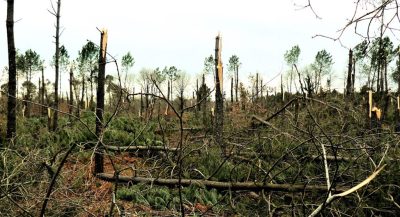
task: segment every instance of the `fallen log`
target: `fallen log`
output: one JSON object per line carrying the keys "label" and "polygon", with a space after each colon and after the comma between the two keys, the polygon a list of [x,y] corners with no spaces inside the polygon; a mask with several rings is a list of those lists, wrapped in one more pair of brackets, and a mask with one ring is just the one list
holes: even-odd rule
{"label": "fallen log", "polygon": [[145,151],[160,151],[175,152],[179,149],[178,148],[174,148],[161,146],[112,146],[106,145],[105,148],[110,151],[124,152],[128,152]]}
{"label": "fallen log", "polygon": [[[335,159],[335,156],[326,156],[326,160],[330,161],[334,161],[338,160],[336,161],[347,162],[355,161],[359,158],[353,157],[345,157],[337,156]],[[305,158],[309,158],[309,159],[317,161],[318,160],[323,160],[323,157],[320,155],[311,155],[313,156],[308,156]]]}
{"label": "fallen log", "polygon": [[[327,187],[323,185],[290,184],[277,184],[257,182],[226,182],[214,181],[198,179],[181,179],[181,185],[186,187],[192,185],[196,186],[201,187],[213,188],[223,190],[242,190],[259,191],[263,190],[270,191],[295,192],[317,192],[326,193]],[[103,181],[125,183],[130,183],[132,184],[141,183],[173,187],[178,185],[179,179],[150,178],[143,177],[139,177],[121,176],[116,177],[112,174],[103,173],[99,173],[95,176]],[[331,191],[335,192],[340,193],[349,189],[347,188],[341,187],[337,187]]]}
{"label": "fallen log", "polygon": [[[189,128],[182,128],[183,131],[196,132],[206,130],[208,130],[208,128],[198,127],[193,127]],[[178,132],[182,129],[176,128],[170,128],[168,129],[163,129],[165,130],[157,129],[156,128],[155,133],[160,134],[163,132]]]}

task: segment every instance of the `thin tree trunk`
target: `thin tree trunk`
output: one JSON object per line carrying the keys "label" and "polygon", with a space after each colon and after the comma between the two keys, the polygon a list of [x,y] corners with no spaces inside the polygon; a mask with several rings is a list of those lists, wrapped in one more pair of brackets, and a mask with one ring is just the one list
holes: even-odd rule
{"label": "thin tree trunk", "polygon": [[349,50],[348,69],[348,73],[346,87],[346,94],[348,97],[351,93],[352,79],[352,67],[353,53],[351,49]]}
{"label": "thin tree trunk", "polygon": [[167,84],[168,84],[167,95],[167,99],[169,102],[170,98],[170,82],[168,79]]}
{"label": "thin tree trunk", "polygon": [[385,92],[388,92],[388,86],[387,71],[387,57],[384,57],[384,74],[385,88]]}
{"label": "thin tree trunk", "polygon": [[58,127],[58,114],[57,110],[59,109],[59,98],[58,94],[59,88],[59,79],[58,81],[59,75],[59,61],[60,53],[59,40],[60,32],[59,34],[60,24],[60,12],[61,0],[58,0],[57,3],[56,22],[56,36],[55,34],[56,42],[55,61],[55,99],[53,109],[54,107],[54,113],[52,130],[55,131]]}
{"label": "thin tree trunk", "polygon": [[74,103],[73,96],[73,70],[71,66],[70,71],[70,75],[69,94],[70,95],[69,98],[69,113],[72,114],[73,114],[73,107]]}
{"label": "thin tree trunk", "polygon": [[[38,98],[39,102],[37,103],[42,104],[41,97],[41,87],[42,89],[41,84],[41,78],[39,78],[38,85],[39,89],[38,87]],[[42,111],[42,106],[40,106],[39,112],[39,116],[41,115]]]}
{"label": "thin tree trunk", "polygon": [[283,80],[283,76],[281,73],[281,83],[280,87],[281,85],[281,89],[282,101],[286,100],[285,99],[284,95]]}
{"label": "thin tree trunk", "polygon": [[89,105],[89,109],[92,110],[94,102],[93,86],[93,76],[94,78],[93,74],[94,72],[92,71],[90,75],[90,98]]}
{"label": "thin tree trunk", "polygon": [[216,38],[215,51],[215,68],[216,74],[216,84],[215,103],[216,110],[215,119],[215,138],[216,144],[220,145],[224,153],[225,153],[225,147],[223,139],[223,98],[222,93],[223,83],[223,68],[221,60],[221,44],[220,37],[219,34]]}
{"label": "thin tree trunk", "polygon": [[256,91],[255,96],[255,101],[257,101],[259,97],[259,75],[260,74],[256,73],[256,88],[255,86],[256,90],[254,91]]}
{"label": "thin tree trunk", "polygon": [[235,99],[237,103],[238,101],[238,93],[239,85],[238,70],[239,66],[236,66],[236,81],[235,86],[236,84],[235,89]]}
{"label": "thin tree trunk", "polygon": [[[103,118],[104,108],[105,76],[106,57],[107,43],[107,30],[102,30],[101,35],[101,39],[99,57],[99,69],[97,82],[98,82],[97,88],[96,119],[96,134],[98,138],[102,138],[103,128]],[[97,151],[95,151],[95,167],[94,172],[95,174],[104,172],[103,148],[100,144]]]}
{"label": "thin tree trunk", "polygon": [[[42,72],[41,78],[42,76],[42,87],[40,96],[41,98],[41,104],[44,105],[45,103],[45,88],[44,73],[44,68],[43,65],[41,70]],[[45,111],[44,107],[41,107],[41,113],[42,115],[46,115],[45,112]]]}
{"label": "thin tree trunk", "polygon": [[148,118],[149,106],[149,94],[148,96],[149,92],[149,84],[147,84],[146,87],[145,103],[146,107],[146,114],[145,112],[146,116],[146,120]]}
{"label": "thin tree trunk", "polygon": [[140,100],[140,113],[139,114],[142,120],[144,107],[143,96],[143,88],[141,89]]}
{"label": "thin tree trunk", "polygon": [[233,105],[234,99],[233,91],[234,87],[233,89],[234,83],[234,78],[232,75],[231,82],[231,102]]}
{"label": "thin tree trunk", "polygon": [[14,37],[14,0],[7,0],[7,16],[6,23],[7,35],[8,57],[9,71],[8,90],[7,113],[7,139],[12,139],[16,134],[16,96],[17,86],[16,79],[17,81],[16,64],[16,53]]}
{"label": "thin tree trunk", "polygon": [[398,55],[398,60],[397,71],[398,75],[397,79],[398,87],[397,93],[399,96],[400,92],[400,51]]}

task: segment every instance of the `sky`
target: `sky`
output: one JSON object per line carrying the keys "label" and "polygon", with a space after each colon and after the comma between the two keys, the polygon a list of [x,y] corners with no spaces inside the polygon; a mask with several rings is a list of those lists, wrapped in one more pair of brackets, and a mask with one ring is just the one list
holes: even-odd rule
{"label": "sky", "polygon": [[[342,43],[321,37],[312,38],[318,34],[335,37],[338,30],[344,26],[353,13],[355,4],[348,0],[324,0],[312,1],[314,10],[322,19],[318,19],[310,9],[300,9],[308,2],[304,0],[282,0],[278,1],[252,0],[243,1],[235,0],[204,0],[200,1],[186,0],[148,0],[144,1],[132,0],[69,0],[61,2],[61,20],[62,32],[60,43],[65,45],[72,59],[76,58],[79,51],[88,40],[99,43],[100,35],[97,29],[108,28],[108,52],[118,60],[129,51],[135,59],[135,64],[131,71],[134,77],[143,68],[153,68],[173,65],[191,74],[193,78],[203,70],[204,58],[214,53],[215,37],[219,32],[222,37],[222,59],[226,70],[229,57],[236,53],[242,64],[240,70],[240,78],[244,79],[258,71],[266,82],[289,68],[284,61],[284,53],[297,43],[301,49],[299,67],[312,63],[316,54],[320,50],[325,49],[332,54],[334,62],[333,69],[336,88],[342,88],[343,80],[343,73],[346,69],[348,48],[353,47],[362,40],[349,30],[341,38]],[[51,0],[15,0],[15,41],[17,49],[23,52],[28,49],[34,49],[46,62],[46,77],[50,79],[54,78],[54,70],[49,64],[54,54],[55,17],[47,11],[51,9]],[[7,46],[5,21],[0,27],[0,68],[7,66]],[[6,18],[6,1],[0,1],[0,17]],[[115,68],[110,65],[107,68],[107,73],[115,74]],[[274,79],[269,85],[278,85],[280,79]],[[62,77],[63,82],[68,82],[67,74]],[[1,75],[2,83],[6,76]]]}

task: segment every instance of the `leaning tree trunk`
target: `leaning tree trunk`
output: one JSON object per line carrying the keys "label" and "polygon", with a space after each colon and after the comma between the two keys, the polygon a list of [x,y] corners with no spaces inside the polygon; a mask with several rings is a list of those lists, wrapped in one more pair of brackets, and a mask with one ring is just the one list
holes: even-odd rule
{"label": "leaning tree trunk", "polygon": [[351,93],[352,79],[352,67],[353,53],[351,49],[349,51],[349,56],[348,69],[348,73],[346,87],[346,94],[348,97]]}
{"label": "leaning tree trunk", "polygon": [[[107,30],[101,30],[101,38],[99,60],[99,66],[97,92],[96,115],[96,135],[100,141],[101,140],[104,126],[103,125],[104,102],[105,82],[105,73],[106,59],[107,39],[108,35],[107,34]],[[95,174],[104,172],[103,148],[100,144],[97,148],[98,149],[95,153],[95,167],[94,172]]]}
{"label": "leaning tree trunk", "polygon": [[16,134],[16,89],[17,91],[16,84],[17,75],[16,72],[16,53],[14,37],[14,0],[7,0],[7,17],[6,24],[7,34],[8,56],[9,72],[8,91],[7,114],[7,139],[13,138]]}
{"label": "leaning tree trunk", "polygon": [[53,109],[54,107],[54,113],[52,130],[54,131],[57,129],[58,125],[58,117],[59,101],[58,90],[59,92],[59,61],[60,53],[59,40],[60,32],[59,34],[60,24],[60,12],[61,0],[58,0],[57,3],[56,22],[56,37],[55,35],[56,43],[55,62],[55,99]]}
{"label": "leaning tree trunk", "polygon": [[220,36],[219,34],[216,38],[215,51],[215,60],[216,82],[215,87],[216,91],[215,96],[215,105],[216,109],[215,118],[215,140],[216,144],[220,145],[224,153],[225,153],[225,146],[223,140],[223,98],[222,94],[223,86],[223,68],[221,60],[221,43]]}

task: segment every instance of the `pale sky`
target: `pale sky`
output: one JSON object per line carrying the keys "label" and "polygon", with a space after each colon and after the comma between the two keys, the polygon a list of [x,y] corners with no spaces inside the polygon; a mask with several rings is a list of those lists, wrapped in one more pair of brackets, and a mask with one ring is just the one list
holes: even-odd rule
{"label": "pale sky", "polygon": [[[311,63],[319,50],[325,49],[333,55],[334,63],[333,70],[338,78],[342,79],[343,73],[347,66],[347,49],[343,48],[340,43],[324,38],[311,38],[318,33],[334,37],[339,29],[345,25],[348,18],[353,15],[354,7],[353,0],[323,0],[313,1],[314,9],[322,19],[317,19],[309,9],[300,10],[298,5],[306,4],[306,0],[281,0],[277,1],[257,0],[204,0],[200,1],[186,0],[148,0],[144,1],[130,0],[63,0],[61,6],[61,25],[64,29],[59,43],[64,44],[73,60],[77,57],[78,52],[89,39],[99,44],[100,35],[96,27],[109,29],[108,52],[120,59],[127,51],[131,52],[136,62],[132,70],[135,75],[142,67],[153,68],[173,65],[195,76],[202,71],[204,58],[214,53],[215,37],[220,31],[222,38],[222,55],[225,68],[230,56],[234,54],[238,55],[242,64],[240,71],[241,77],[246,79],[250,73],[260,72],[266,82],[283,70],[287,70],[283,56],[286,50],[297,44],[301,47],[300,67]],[[54,52],[55,17],[47,11],[51,6],[50,0],[15,0],[15,36],[16,48],[23,52],[28,49],[34,49],[49,64]],[[2,23],[0,34],[0,45],[3,49],[0,53],[0,68],[7,66],[7,46],[5,22]],[[350,29],[342,38],[343,46],[352,47],[362,40],[356,37]],[[6,17],[6,1],[0,1],[0,17],[5,21]],[[53,69],[49,65],[46,69],[46,77],[53,78]],[[107,73],[114,73],[115,69],[108,66]],[[341,88],[342,81],[337,81],[337,88]],[[63,74],[65,81],[67,76]]]}

